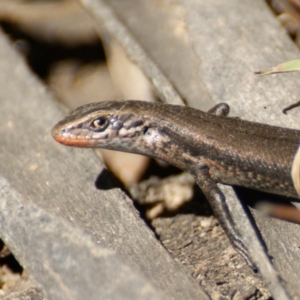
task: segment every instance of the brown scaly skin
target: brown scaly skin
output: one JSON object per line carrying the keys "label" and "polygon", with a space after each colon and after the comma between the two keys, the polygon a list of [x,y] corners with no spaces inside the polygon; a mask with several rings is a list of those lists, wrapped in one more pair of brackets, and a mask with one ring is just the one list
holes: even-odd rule
{"label": "brown scaly skin", "polygon": [[220,104],[206,113],[192,108],[158,103],[152,103],[140,101],[113,101],[89,104],[78,108],[53,128],[52,133],[55,140],[63,144],[71,146],[94,148],[103,148],[145,155],[162,160],[194,175],[198,184],[210,202],[216,216],[232,242],[249,262],[247,252],[234,225],[223,194],[216,185],[217,182],[233,185],[237,185],[290,197],[298,197],[291,175],[292,166],[297,152],[300,139],[300,131],[244,121],[237,118],[226,117],[230,108],[225,104]]}

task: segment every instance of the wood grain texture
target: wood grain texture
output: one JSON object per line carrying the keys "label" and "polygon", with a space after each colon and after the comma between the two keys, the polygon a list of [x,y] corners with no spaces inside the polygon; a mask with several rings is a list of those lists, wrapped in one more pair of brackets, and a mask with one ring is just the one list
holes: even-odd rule
{"label": "wood grain texture", "polygon": [[90,237],[85,234],[78,228],[33,204],[25,204],[26,200],[10,186],[4,178],[0,178],[0,212],[1,235],[18,258],[22,261],[24,266],[42,288],[47,299],[121,299],[156,299],[161,297],[145,279],[123,263],[116,253],[93,242]]}
{"label": "wood grain texture", "polygon": [[[116,182],[108,173],[92,151],[84,151],[77,149],[68,149],[54,142],[50,133],[52,126],[64,116],[53,98],[43,85],[30,73],[24,62],[15,51],[4,36],[0,33],[0,87],[1,118],[0,133],[1,137],[0,154],[0,165],[1,175],[18,196],[11,195],[9,191],[1,195],[3,208],[0,213],[2,221],[0,235],[17,256],[23,266],[28,267],[31,276],[38,279],[47,295],[53,295],[48,299],[85,299],[79,296],[89,292],[81,285],[75,287],[79,293],[69,294],[68,288],[59,296],[53,293],[53,282],[46,279],[52,269],[41,267],[45,259],[49,265],[55,262],[58,254],[62,263],[72,262],[74,269],[89,269],[94,278],[90,283],[97,281],[97,286],[93,286],[93,294],[97,288],[100,294],[108,289],[113,290],[119,283],[125,293],[135,292],[136,298],[144,292],[143,285],[129,286],[119,278],[119,267],[112,263],[109,268],[109,261],[104,261],[108,268],[102,268],[102,278],[94,267],[93,257],[85,261],[89,253],[97,256],[97,252],[104,248],[118,253],[120,267],[127,265],[133,273],[141,274],[154,291],[155,299],[160,299],[160,295],[172,299],[207,299],[206,295],[199,289],[198,285],[180,264],[176,263],[162,246],[158,243],[153,234],[139,217],[129,198],[121,191]],[[68,276],[67,281],[72,282],[72,273],[65,274],[59,267],[54,273],[59,277]],[[107,285],[102,285],[108,269],[115,273],[115,280],[105,281]],[[39,222],[43,223],[48,218],[53,220],[55,226],[39,226]],[[47,247],[47,242],[49,246],[54,245],[64,253],[55,253]],[[87,234],[89,242],[83,245],[84,238]],[[41,212],[40,218],[35,219],[36,212]],[[49,236],[43,240],[43,233],[47,232]],[[64,262],[65,253],[70,259]],[[111,294],[108,298],[113,299],[116,295]],[[77,245],[75,242],[77,234],[79,239]],[[34,251],[37,255],[30,255],[30,251]],[[12,210],[18,208],[17,214]],[[67,241],[65,246],[63,237]],[[42,217],[45,212],[46,219]],[[87,277],[81,282],[86,282]]]}

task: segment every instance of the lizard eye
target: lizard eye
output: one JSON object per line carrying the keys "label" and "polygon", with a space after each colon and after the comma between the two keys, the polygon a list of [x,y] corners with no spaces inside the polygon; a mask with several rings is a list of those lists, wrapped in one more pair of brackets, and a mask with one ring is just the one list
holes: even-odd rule
{"label": "lizard eye", "polygon": [[100,132],[106,129],[109,123],[107,118],[105,117],[100,117],[92,121],[91,126],[92,127],[94,131]]}

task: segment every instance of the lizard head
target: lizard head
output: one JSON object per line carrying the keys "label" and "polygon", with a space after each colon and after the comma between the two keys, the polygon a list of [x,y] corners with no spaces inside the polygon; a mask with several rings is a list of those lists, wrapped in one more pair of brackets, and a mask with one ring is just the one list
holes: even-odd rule
{"label": "lizard head", "polygon": [[97,148],[103,148],[131,152],[133,153],[138,144],[141,149],[141,143],[146,143],[147,139],[155,138],[153,135],[154,131],[150,130],[151,124],[147,117],[142,114],[139,109],[140,105],[144,106],[149,105],[150,110],[153,104],[140,101],[113,101],[107,102],[92,103],[82,106],[73,111],[65,118],[54,126],[52,133],[53,138],[58,142],[65,145],[78,147]]}

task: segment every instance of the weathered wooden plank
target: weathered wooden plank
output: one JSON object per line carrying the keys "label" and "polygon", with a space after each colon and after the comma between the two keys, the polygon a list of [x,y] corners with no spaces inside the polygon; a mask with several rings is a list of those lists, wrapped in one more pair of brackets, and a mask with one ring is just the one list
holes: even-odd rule
{"label": "weathered wooden plank", "polygon": [[[300,128],[295,111],[286,116],[282,114],[281,109],[289,104],[297,101],[298,90],[297,75],[290,74],[285,77],[256,77],[252,72],[298,57],[300,52],[287,36],[264,2],[259,0],[244,2],[235,0],[227,1],[215,0],[210,2],[186,0],[167,2],[113,1],[82,0],[98,20],[101,19],[104,27],[125,49],[132,60],[137,62],[151,81],[156,81],[145,69],[145,64],[140,63],[139,56],[134,56],[135,43],[148,54],[174,85],[176,89],[190,105],[205,109],[211,99],[211,105],[224,100],[232,106],[232,114],[246,119],[287,127]],[[296,241],[300,239],[299,227],[282,221],[272,220],[252,211],[269,250],[290,294],[294,296],[300,294],[300,288],[298,284],[300,255]],[[235,217],[235,221],[239,225],[253,259],[258,266],[274,297],[280,299],[287,298],[279,278],[249,227],[242,209],[232,189],[223,187]],[[122,25],[128,28],[127,33],[118,29],[118,22],[114,22],[113,12]],[[189,79],[189,84],[182,78]],[[200,86],[199,90],[193,87]]]}
{"label": "weathered wooden plank", "polygon": [[[198,284],[189,276],[184,268],[173,260],[164,248],[158,243],[153,234],[139,217],[129,198],[118,187],[115,180],[106,172],[93,151],[66,148],[54,142],[50,133],[52,127],[63,115],[52,97],[41,83],[29,72],[24,63],[1,33],[0,36],[0,87],[1,118],[0,133],[1,137],[0,152],[0,166],[1,174],[15,191],[22,196],[22,205],[17,197],[5,197],[1,211],[2,220],[0,234],[17,255],[21,263],[26,266],[33,277],[39,277],[45,283],[43,290],[53,291],[53,281],[44,281],[51,272],[50,268],[41,268],[44,257],[28,255],[31,250],[46,252],[45,244],[51,241],[61,249],[68,244],[58,240],[59,218],[64,219],[74,226],[62,227],[61,237],[65,236],[66,242],[70,241],[72,231],[76,235],[78,227],[93,240],[93,247],[89,242],[86,246],[84,257],[88,257],[87,252],[100,251],[102,247],[116,251],[122,261],[142,275],[155,290],[157,299],[162,293],[169,299],[207,299],[206,295],[200,290]],[[90,265],[82,265],[79,246],[74,243],[72,248],[65,249],[69,254],[69,259],[76,268],[89,269]],[[37,218],[36,223],[34,217],[39,211],[43,216],[44,209],[46,217],[53,218],[54,227],[44,227],[39,224],[44,218]],[[55,270],[57,276],[68,276],[65,280],[72,282],[73,273],[66,274],[59,268]],[[48,253],[49,264],[62,253]],[[110,289],[116,287],[117,281],[106,281]],[[42,242],[44,230],[48,230],[49,239]],[[123,292],[130,294],[132,286],[125,285]],[[13,204],[19,208],[17,215],[13,214]],[[106,289],[99,280],[96,289]],[[144,288],[137,283],[136,288],[142,293]],[[91,270],[97,280],[96,271],[91,265]],[[81,290],[83,294],[93,287],[89,286],[86,290]],[[97,189],[94,182],[99,175]],[[120,269],[112,263],[116,273]],[[59,257],[63,264],[64,257]],[[51,299],[59,299],[54,295]],[[6,199],[12,200],[9,204]],[[31,232],[32,227],[36,228]]]}
{"label": "weathered wooden plank", "polygon": [[0,178],[0,213],[1,235],[18,258],[23,262],[24,266],[42,288],[47,299],[60,299],[64,300],[83,299],[153,299],[162,298],[142,276],[124,264],[116,253],[93,242],[90,237],[68,222],[49,213],[33,204],[29,204],[22,196],[13,189],[4,178]]}
{"label": "weathered wooden plank", "polygon": [[[263,1],[251,1],[247,2],[231,1],[225,3],[218,1],[207,3],[203,1],[200,6],[190,1],[185,1],[191,12],[187,18],[188,29],[194,42],[194,50],[201,60],[199,76],[205,83],[215,101],[226,101],[233,109],[233,114],[246,119],[287,127],[300,128],[299,123],[295,115],[285,116],[280,109],[297,99],[297,75],[291,74],[286,77],[257,77],[253,75],[253,71],[285,61],[299,56],[299,51],[286,34]],[[270,255],[274,258],[274,262],[285,282],[288,290],[292,296],[300,295],[299,286],[296,282],[299,277],[300,258],[297,244],[295,240],[299,239],[299,226],[282,221],[275,221],[260,215],[254,211],[254,215],[268,247]],[[246,239],[251,243],[251,236]],[[205,22],[206,26],[198,27]],[[243,230],[246,236],[248,231]],[[198,33],[201,27],[201,34]],[[276,285],[272,287],[276,289]]]}

